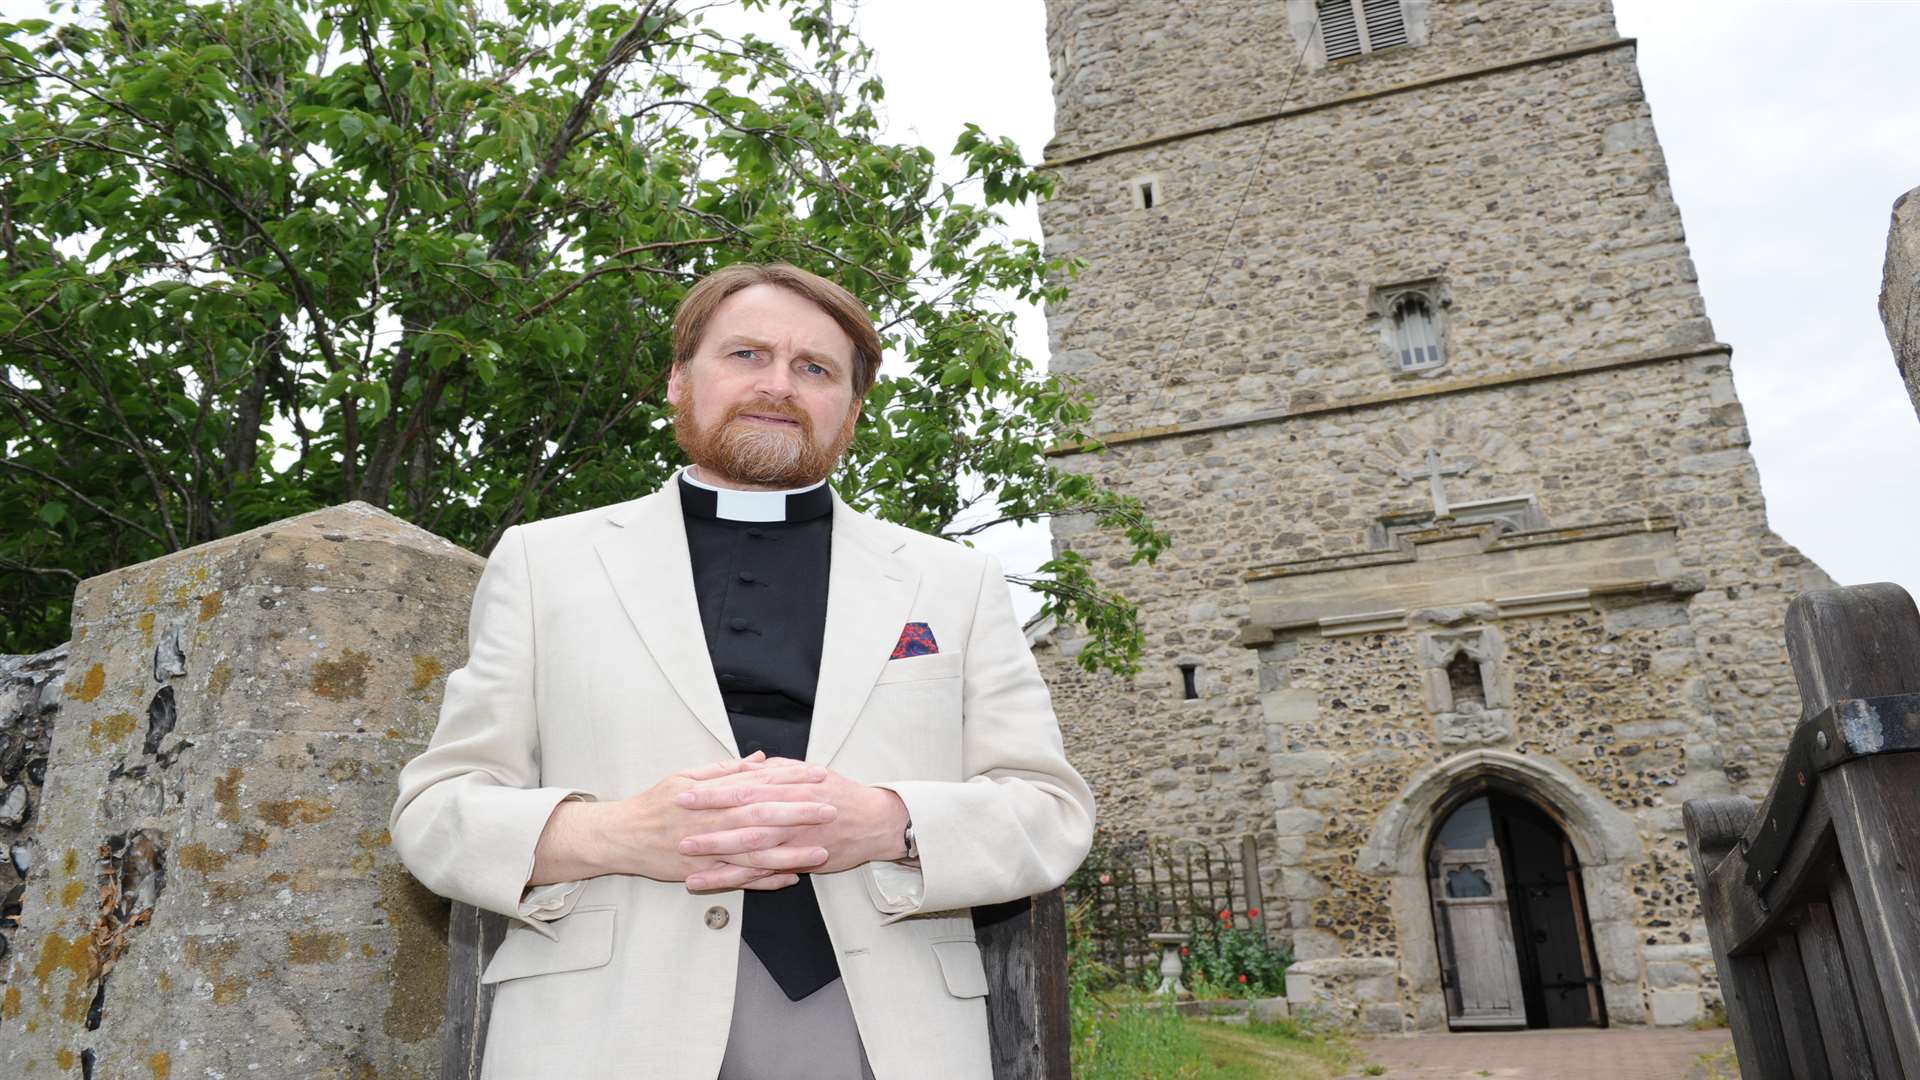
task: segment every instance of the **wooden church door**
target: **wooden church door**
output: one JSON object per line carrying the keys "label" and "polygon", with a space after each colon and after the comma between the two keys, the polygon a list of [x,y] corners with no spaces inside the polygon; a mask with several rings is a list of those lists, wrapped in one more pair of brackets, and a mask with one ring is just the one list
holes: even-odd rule
{"label": "wooden church door", "polygon": [[1431,894],[1450,1022],[1453,1027],[1525,1027],[1527,1016],[1505,874],[1497,844],[1489,834],[1483,847],[1459,849],[1436,845],[1431,854]]}

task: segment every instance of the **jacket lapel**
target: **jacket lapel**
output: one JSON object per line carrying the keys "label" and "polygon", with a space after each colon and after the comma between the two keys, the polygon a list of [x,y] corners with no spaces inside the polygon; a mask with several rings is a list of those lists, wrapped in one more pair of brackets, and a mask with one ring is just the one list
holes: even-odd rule
{"label": "jacket lapel", "polygon": [[[678,485],[671,482],[654,493],[617,508],[607,519],[611,526],[593,544],[620,603],[658,665],[688,709],[722,745],[737,756],[738,751],[706,645],[693,580]],[[608,656],[602,662],[619,663],[619,658]]]}
{"label": "jacket lapel", "polygon": [[850,509],[835,493],[833,500],[833,531],[830,555],[827,611],[822,654],[806,758],[811,763],[828,764],[847,737],[890,655],[909,616],[919,583],[919,573],[894,555],[901,545],[888,531]]}

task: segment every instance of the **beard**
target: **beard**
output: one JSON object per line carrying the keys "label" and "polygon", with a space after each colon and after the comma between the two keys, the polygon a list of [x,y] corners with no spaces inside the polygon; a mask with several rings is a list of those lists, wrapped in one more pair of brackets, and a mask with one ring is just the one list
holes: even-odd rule
{"label": "beard", "polygon": [[[707,478],[774,488],[808,487],[826,478],[854,439],[859,409],[850,409],[847,419],[829,444],[819,441],[810,415],[791,403],[764,401],[735,405],[714,425],[703,425],[695,419],[695,402],[689,389],[685,409],[674,409],[673,427],[676,440],[688,458]],[[775,416],[796,421],[792,430],[759,425],[739,418],[748,413]]]}

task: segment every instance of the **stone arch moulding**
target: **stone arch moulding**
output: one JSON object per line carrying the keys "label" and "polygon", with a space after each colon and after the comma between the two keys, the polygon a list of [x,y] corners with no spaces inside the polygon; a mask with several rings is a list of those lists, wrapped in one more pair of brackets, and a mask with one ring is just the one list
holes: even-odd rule
{"label": "stone arch moulding", "polygon": [[1416,1027],[1445,1029],[1447,1021],[1425,866],[1427,849],[1438,814],[1452,808],[1452,796],[1464,786],[1484,780],[1532,800],[1561,824],[1578,855],[1608,1016],[1611,1023],[1645,1024],[1648,1016],[1642,993],[1645,975],[1636,928],[1637,910],[1628,871],[1647,856],[1635,820],[1559,763],[1548,759],[1482,748],[1457,755],[1416,774],[1379,819],[1357,862],[1361,872],[1388,878],[1394,922],[1401,930],[1401,969]]}

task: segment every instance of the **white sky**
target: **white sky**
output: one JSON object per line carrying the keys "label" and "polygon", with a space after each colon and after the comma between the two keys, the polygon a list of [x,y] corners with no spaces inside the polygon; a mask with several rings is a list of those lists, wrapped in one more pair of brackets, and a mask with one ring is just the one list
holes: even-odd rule
{"label": "white sky", "polygon": [[[1899,381],[1876,308],[1891,202],[1920,181],[1920,115],[1911,90],[1912,43],[1920,40],[1920,0],[1615,0],[1620,33],[1638,38],[1640,68],[1717,337],[1735,346],[1734,375],[1747,414],[1772,526],[1844,584],[1892,580],[1920,596],[1920,422]],[[944,153],[968,120],[1016,142],[1036,162],[1053,130],[1042,0],[971,0],[966,4],[868,0],[857,7],[859,28],[876,51],[892,138],[917,140]],[[1049,555],[1044,527],[996,530],[979,539],[1014,572],[1029,571]],[[1036,309],[1021,312],[1021,348],[1036,360],[1046,357],[1045,323]],[[6,19],[41,15],[39,0],[0,0]],[[1030,209],[1010,222],[1013,234],[1039,237],[1037,213]],[[1249,8],[1283,18],[1282,4],[1250,1]],[[1015,590],[1022,616],[1038,608],[1037,599]]]}
{"label": "white sky", "polygon": [[[1772,526],[1844,585],[1891,579],[1920,597],[1920,424],[1898,377],[1876,308],[1891,205],[1899,194],[1920,184],[1920,111],[1912,90],[1913,43],[1920,40],[1920,2],[1821,0],[1615,0],[1619,32],[1638,39],[1641,73],[1717,338],[1733,345],[1735,384],[1745,407]],[[974,0],[966,5],[903,0],[870,0],[861,7],[860,29],[876,51],[894,137],[916,137],[944,151],[966,120],[1015,139],[1035,162],[1053,129],[1041,0]],[[1029,569],[1049,554],[1040,529],[982,538],[1013,572]],[[1035,311],[1023,317],[1021,346],[1035,358],[1046,355],[1044,323]],[[1037,214],[1014,223],[1038,237]],[[1249,5],[1282,18],[1282,4]],[[1038,601],[1019,597],[1024,616]]]}

